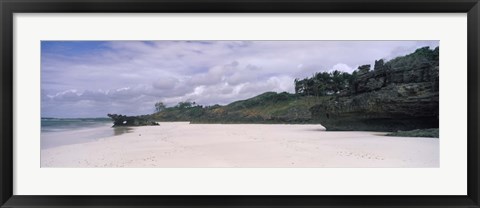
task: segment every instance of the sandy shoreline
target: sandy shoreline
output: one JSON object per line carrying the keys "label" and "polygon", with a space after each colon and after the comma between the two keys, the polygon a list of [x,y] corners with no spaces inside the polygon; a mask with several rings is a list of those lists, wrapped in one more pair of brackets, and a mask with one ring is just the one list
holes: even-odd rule
{"label": "sandy shoreline", "polygon": [[162,123],[158,126],[133,127],[131,132],[108,137],[85,143],[64,145],[41,150],[41,167],[161,167],[170,168],[183,167],[187,168],[192,167],[299,167],[439,167],[439,139],[433,138],[387,137],[378,132],[326,132],[321,125],[243,124],[193,124],[173,122],[174,123]]}

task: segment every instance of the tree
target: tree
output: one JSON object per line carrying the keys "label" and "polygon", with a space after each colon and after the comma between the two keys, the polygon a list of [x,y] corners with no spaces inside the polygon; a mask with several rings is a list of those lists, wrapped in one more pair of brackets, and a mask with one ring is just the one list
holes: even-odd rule
{"label": "tree", "polygon": [[294,81],[295,89],[295,94],[300,94],[301,89],[302,87],[300,82],[297,77],[296,79],[295,77]]}
{"label": "tree", "polygon": [[185,101],[183,102],[179,102],[175,107],[180,109],[184,109],[193,107],[194,103],[193,101],[193,103],[189,101]]}
{"label": "tree", "polygon": [[307,78],[306,78],[302,80],[295,79],[294,81],[295,85],[295,89],[296,93],[302,95],[306,95],[306,90],[307,92],[306,86],[306,82]]}
{"label": "tree", "polygon": [[362,65],[358,67],[358,70],[360,74],[363,74],[369,72],[371,65],[369,64],[365,64],[367,65]]}
{"label": "tree", "polygon": [[166,109],[166,105],[162,102],[159,102],[155,103],[155,112],[159,112],[162,111]]}

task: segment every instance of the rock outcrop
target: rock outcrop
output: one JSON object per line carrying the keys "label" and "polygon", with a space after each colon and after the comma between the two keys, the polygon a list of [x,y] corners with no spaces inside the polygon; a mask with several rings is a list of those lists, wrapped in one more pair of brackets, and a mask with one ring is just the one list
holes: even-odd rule
{"label": "rock outcrop", "polygon": [[370,71],[370,65],[364,65],[359,68],[357,76],[349,93],[335,96],[314,106],[310,109],[313,119],[325,126],[327,130],[358,130],[387,131],[408,130],[426,128],[439,128],[439,82],[438,47],[432,51],[428,47],[419,49],[412,54],[394,59],[386,63],[382,60],[375,61],[374,70]]}
{"label": "rock outcrop", "polygon": [[150,126],[159,125],[158,123],[145,118],[143,118],[139,116],[129,116],[117,114],[107,114],[107,116],[111,118],[114,122],[114,123],[113,127],[126,126]]}

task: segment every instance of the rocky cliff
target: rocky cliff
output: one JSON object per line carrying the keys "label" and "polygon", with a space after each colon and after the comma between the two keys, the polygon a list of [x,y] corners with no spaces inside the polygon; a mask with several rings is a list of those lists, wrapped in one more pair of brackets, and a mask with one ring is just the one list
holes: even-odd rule
{"label": "rocky cliff", "polygon": [[343,93],[321,102],[311,108],[312,118],[323,125],[329,130],[360,130],[387,131],[408,130],[426,128],[438,128],[439,124],[439,48],[431,49],[426,47],[418,49],[413,53],[406,56],[396,58],[385,63],[381,60],[375,61],[374,69],[370,71],[370,65],[360,66],[352,87],[349,92]]}

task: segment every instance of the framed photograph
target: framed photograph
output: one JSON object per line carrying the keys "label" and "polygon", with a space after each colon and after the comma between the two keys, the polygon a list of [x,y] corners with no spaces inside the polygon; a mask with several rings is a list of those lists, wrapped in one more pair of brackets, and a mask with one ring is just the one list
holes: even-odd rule
{"label": "framed photograph", "polygon": [[97,0],[89,1],[6,1],[1,1],[1,130],[0,207],[116,207],[361,207],[365,206],[400,207],[430,206],[479,207],[478,115],[479,5],[477,0],[391,1],[350,0],[340,1],[293,1],[271,0],[247,1],[162,1]]}

